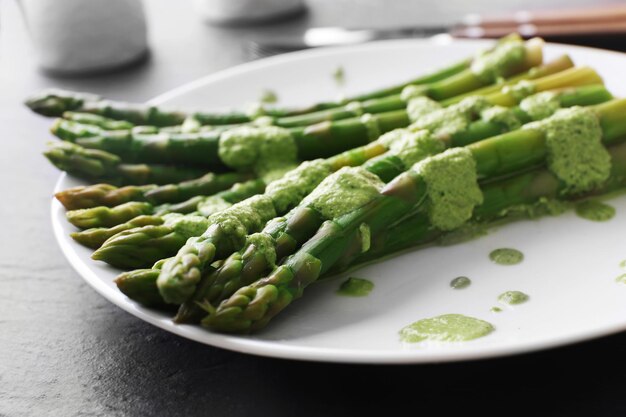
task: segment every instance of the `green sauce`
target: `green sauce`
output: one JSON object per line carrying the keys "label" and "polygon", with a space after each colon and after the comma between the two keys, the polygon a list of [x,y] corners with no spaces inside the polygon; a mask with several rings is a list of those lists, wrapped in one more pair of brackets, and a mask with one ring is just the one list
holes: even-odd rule
{"label": "green sauce", "polygon": [[366,113],[360,116],[360,121],[366,128],[369,141],[372,142],[376,140],[381,136],[381,132],[380,127],[378,121],[378,116],[368,113]]}
{"label": "green sauce", "polygon": [[278,101],[278,97],[276,93],[274,91],[270,90],[264,90],[261,95],[259,100],[261,103],[272,104],[276,103]]}
{"label": "green sauce", "polygon": [[[430,103],[426,97],[419,97],[411,100],[406,108],[409,115],[409,119],[414,122],[410,127],[411,130],[418,130],[425,129],[431,131],[432,134],[438,137],[447,138],[455,134],[466,130],[471,122],[477,119],[481,113],[492,106],[483,96],[470,96],[458,103],[442,109],[440,104],[435,102]],[[435,104],[439,106],[438,110]]]}
{"label": "green sauce", "polygon": [[343,67],[339,66],[333,71],[332,76],[337,85],[341,86],[345,84],[345,71]]}
{"label": "green sauce", "polygon": [[619,264],[620,267],[622,268],[626,268],[626,260],[622,260]]}
{"label": "green sauce", "polygon": [[[429,87],[422,85],[407,85],[401,92],[401,99],[407,103],[416,98],[420,97],[424,97],[427,92]],[[428,105],[430,108],[423,109],[427,112],[442,108],[440,104],[433,100],[425,97],[428,100],[423,103]]]}
{"label": "green sauce", "polygon": [[529,296],[523,292],[517,291],[506,291],[498,296],[498,300],[502,303],[511,305],[515,305],[524,303],[529,300]]}
{"label": "green sauce", "polygon": [[539,200],[531,204],[525,204],[515,205],[508,207],[501,212],[501,216],[510,216],[512,217],[521,216],[533,219],[546,215],[556,216],[564,213],[571,207],[571,203],[564,201],[542,197]]}
{"label": "green sauce", "polygon": [[212,225],[219,225],[227,238],[231,240],[234,247],[240,248],[245,244],[246,236],[249,231],[258,230],[269,220],[276,216],[276,212],[272,200],[268,197],[264,195],[256,195],[231,206],[223,211],[214,214],[209,217],[209,220]]}
{"label": "green sauce", "polygon": [[484,110],[481,114],[481,119],[486,122],[496,124],[502,126],[503,131],[511,131],[520,128],[522,124],[511,109],[506,108],[501,106],[494,106]]}
{"label": "green sauce", "polygon": [[301,203],[304,206],[309,206],[315,209],[326,219],[332,219],[354,210],[364,205],[379,195],[379,191],[384,185],[380,178],[361,167],[343,167],[322,181]]}
{"label": "green sauce", "polygon": [[172,228],[179,235],[188,237],[201,235],[210,225],[209,221],[206,217],[194,215],[181,215],[177,213],[172,213],[164,216],[165,221],[164,224]]}
{"label": "green sauce", "polygon": [[395,155],[402,161],[405,167],[409,167],[429,156],[437,154],[441,152],[445,149],[445,145],[426,130],[422,130],[415,132],[405,129],[396,129],[381,136],[378,141],[390,151],[387,155]]}
{"label": "green sauce", "polygon": [[181,132],[186,133],[190,133],[197,132],[201,129],[202,125],[200,121],[193,116],[190,116],[184,119],[182,126],[181,124]]}
{"label": "green sauce", "polygon": [[208,217],[213,214],[228,208],[233,205],[222,198],[218,196],[210,196],[197,205],[197,209],[202,216]]}
{"label": "green sauce", "polygon": [[536,89],[536,85],[530,81],[526,80],[522,80],[512,86],[505,86],[502,90],[503,94],[508,94],[514,98],[517,102],[521,101],[535,93]]}
{"label": "green sauce", "polygon": [[321,159],[310,161],[306,161],[302,163],[294,169],[287,172],[279,179],[272,181],[266,188],[266,195],[270,196],[278,213],[284,213],[289,209],[295,206],[327,177],[332,173],[331,169],[328,163]]}
{"label": "green sauce", "polygon": [[462,276],[461,276],[454,279],[450,282],[450,286],[454,289],[462,289],[466,288],[471,285],[471,281],[468,277]]}
{"label": "green sauce", "polygon": [[486,83],[493,83],[505,75],[507,71],[519,65],[524,61],[526,54],[526,50],[523,41],[516,39],[503,42],[499,44],[492,50],[484,53],[474,59],[471,65],[471,71],[481,80]]}
{"label": "green sauce", "polygon": [[359,297],[363,297],[368,295],[374,288],[374,284],[370,281],[365,279],[350,277],[340,285],[339,289],[337,290],[337,294],[344,296]]}
{"label": "green sauce", "polygon": [[[262,255],[265,259],[269,267],[274,267],[277,258],[275,246],[275,240],[270,234],[266,233],[254,233],[247,237],[246,245],[253,245],[257,251],[254,253]],[[244,258],[245,260],[245,253]]]}
{"label": "green sauce", "polygon": [[363,106],[361,102],[357,101],[353,101],[351,102],[350,102],[345,105],[345,109],[352,112],[357,117],[362,116],[364,113]]}
{"label": "green sauce", "polygon": [[367,252],[370,248],[371,244],[371,231],[369,225],[365,223],[361,223],[359,227],[359,232],[361,239],[361,252],[363,253]]}
{"label": "green sauce", "polygon": [[527,97],[521,101],[519,107],[533,120],[541,120],[551,116],[560,108],[560,103],[558,97],[554,92],[546,91]]}
{"label": "green sauce", "polygon": [[[221,136],[218,150],[219,158],[228,166],[237,170],[251,170],[263,177],[271,175],[271,171],[277,170],[282,171],[293,167],[297,161],[297,146],[289,130],[273,126],[242,126],[225,131]],[[267,182],[275,178],[269,178]]]}
{"label": "green sauce", "polygon": [[494,250],[489,254],[489,258],[495,263],[502,265],[514,265],[522,262],[524,258],[523,253],[518,250],[509,248],[500,248]]}
{"label": "green sauce", "polygon": [[428,158],[414,165],[412,169],[423,177],[427,190],[427,206],[429,219],[434,226],[442,230],[447,231],[460,227],[471,218],[474,207],[482,203],[483,197],[477,181],[475,161],[470,150],[465,148],[451,148],[440,154]]}
{"label": "green sauce", "polygon": [[494,330],[494,326],[485,321],[470,317],[458,314],[447,314],[431,318],[420,320],[405,327],[400,331],[400,337],[403,342],[414,343],[424,341],[455,342],[459,342],[471,340],[488,335]]}
{"label": "green sauce", "polygon": [[590,201],[585,201],[577,205],[575,211],[578,216],[585,219],[598,222],[602,222],[607,221],[613,218],[616,212],[615,208],[605,203],[599,202],[600,201],[588,200]]}
{"label": "green sauce", "polygon": [[499,307],[495,306],[491,308],[490,311],[494,313],[498,313],[502,312],[502,309]]}
{"label": "green sauce", "polygon": [[423,95],[423,91],[416,86],[408,86],[403,91],[402,96],[407,102],[407,113],[410,120],[416,122],[420,120],[426,115],[443,110],[443,106],[439,103],[432,99]]}
{"label": "green sauce", "polygon": [[589,191],[602,184],[608,179],[611,169],[611,161],[609,153],[602,143],[602,130],[597,116],[591,109],[582,107],[573,107],[565,109],[560,109],[552,116],[541,121],[526,124],[523,128],[528,129],[538,129],[545,133],[546,139],[548,168],[565,184],[565,194],[574,194]]}

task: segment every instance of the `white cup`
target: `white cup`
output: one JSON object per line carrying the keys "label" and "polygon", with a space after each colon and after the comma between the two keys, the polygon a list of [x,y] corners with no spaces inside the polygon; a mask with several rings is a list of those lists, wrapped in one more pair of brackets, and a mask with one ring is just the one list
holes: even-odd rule
{"label": "white cup", "polygon": [[56,72],[71,73],[102,71],[128,64],[145,56],[147,49],[147,33],[143,4],[140,0],[19,0],[30,33],[39,64],[44,69]]}

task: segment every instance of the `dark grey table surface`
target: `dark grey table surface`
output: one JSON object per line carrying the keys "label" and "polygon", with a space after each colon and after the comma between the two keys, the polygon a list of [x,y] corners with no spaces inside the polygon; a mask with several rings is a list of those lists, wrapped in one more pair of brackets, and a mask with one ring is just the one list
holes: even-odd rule
{"label": "dark grey table surface", "polygon": [[[303,28],[308,25],[366,25],[375,19],[382,26],[429,22],[446,24],[468,11],[556,4],[593,4],[589,1],[438,1],[310,0],[310,14],[287,24],[252,28],[211,27],[200,22],[188,1],[147,0],[152,55],[146,64],[128,70],[96,77],[53,78],[37,70],[24,26],[14,2],[3,2],[0,26],[0,173],[0,228],[0,417],[45,416],[250,416],[315,416],[352,415],[369,412],[389,414],[405,404],[417,415],[432,406],[444,414],[477,410],[485,414],[549,416],[617,416],[626,414],[626,333],[562,348],[512,357],[465,363],[418,366],[357,366],[299,362],[248,356],[206,346],[166,333],[122,311],[97,294],[70,267],[53,239],[49,212],[50,194],[59,173],[41,157],[50,121],[34,116],[20,104],[25,96],[44,87],[53,86],[90,91],[129,101],[142,101],[201,76],[247,61],[246,39],[257,33]],[[623,47],[623,41],[612,41],[606,46]]]}

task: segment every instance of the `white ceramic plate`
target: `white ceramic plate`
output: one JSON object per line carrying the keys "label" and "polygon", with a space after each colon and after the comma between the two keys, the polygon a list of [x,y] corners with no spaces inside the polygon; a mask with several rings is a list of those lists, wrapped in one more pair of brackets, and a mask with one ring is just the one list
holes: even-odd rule
{"label": "white ceramic plate", "polygon": [[[367,363],[419,363],[475,359],[532,351],[586,340],[626,329],[626,286],[615,283],[615,277],[622,273],[619,264],[626,256],[626,240],[622,237],[626,226],[626,196],[610,200],[617,209],[617,216],[606,224],[587,221],[568,213],[559,217],[513,223],[477,240],[453,246],[414,251],[351,273],[375,282],[375,289],[367,298],[338,297],[334,292],[342,281],[341,277],[312,285],[301,300],[297,301],[272,322],[267,330],[251,336],[233,336],[211,333],[199,327],[173,324],[168,316],[142,307],[119,292],[112,283],[117,271],[89,258],[91,251],[74,243],[68,236],[73,228],[64,220],[64,210],[55,200],[52,205],[52,222],[60,245],[71,264],[88,283],[109,300],[139,318],[178,335],[217,347],[266,356],[317,361]],[[383,42],[347,48],[305,51],[272,58],[240,66],[199,80],[156,98],[152,102],[174,107],[207,108],[235,107],[258,98],[263,88],[277,91],[281,105],[302,105],[316,101],[335,98],[340,92],[348,95],[399,82],[474,53],[489,43],[474,41],[433,41],[409,40]],[[497,328],[491,335],[470,342],[450,344],[402,344],[397,332],[412,321],[445,313],[459,313],[487,320]],[[626,95],[626,86],[623,82],[626,56],[613,52],[553,44],[545,47],[547,59],[568,52],[579,65],[590,64],[603,75],[609,88],[617,95]],[[488,253],[498,247],[515,247],[525,253],[525,262],[515,266],[500,266],[489,262]],[[530,295],[530,301],[515,307],[504,307],[501,313],[490,313],[490,307],[497,305],[497,296],[507,290],[520,290]],[[469,288],[455,291],[449,287],[450,279],[466,274],[473,282]],[[347,83],[340,91],[331,75],[339,65],[344,68]],[[80,184],[77,180],[63,175],[55,188],[59,190]]]}

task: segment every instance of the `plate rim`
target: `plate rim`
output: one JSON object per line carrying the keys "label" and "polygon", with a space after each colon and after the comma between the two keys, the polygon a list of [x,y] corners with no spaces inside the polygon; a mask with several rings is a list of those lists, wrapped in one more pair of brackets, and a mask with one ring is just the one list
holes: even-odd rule
{"label": "plate rim", "polygon": [[[511,345],[507,344],[473,347],[467,343],[461,350],[443,349],[429,351],[414,349],[353,351],[346,349],[284,345],[278,340],[256,340],[246,336],[211,333],[207,331],[201,334],[199,326],[174,324],[169,317],[161,316],[159,312],[142,306],[106,284],[90,266],[83,261],[75,250],[76,244],[67,237],[59,218],[65,211],[62,205],[52,196],[50,209],[53,232],[58,245],[73,269],[97,292],[110,302],[136,317],[163,330],[206,345],[252,355],[282,359],[318,362],[362,364],[411,364],[442,363],[491,359],[540,351],[571,345],[626,331],[626,323],[601,326],[593,331],[542,341],[517,342]],[[326,56],[340,53],[347,50],[366,50],[389,47],[390,45],[467,43],[478,47],[489,45],[492,40],[450,39],[440,40],[430,38],[426,39],[405,39],[376,41],[358,45],[318,48],[294,52],[245,63],[204,76],[158,95],[145,103],[153,105],[163,104],[183,94],[230,77],[263,68],[302,59],[314,59],[318,56]],[[546,42],[546,46],[606,53],[626,58],[626,53],[604,49],[574,45]],[[54,193],[63,189],[62,185],[69,176],[62,171],[54,187]]]}

